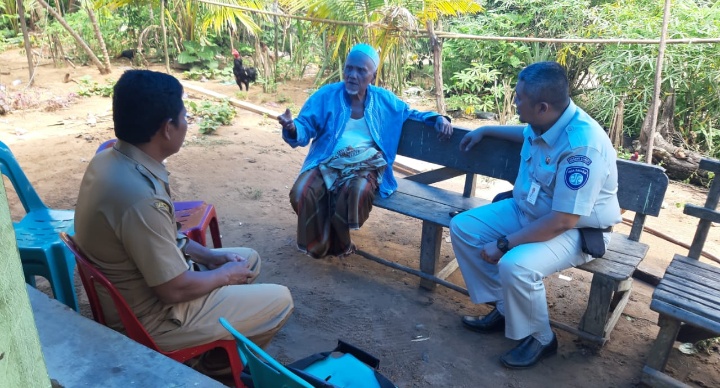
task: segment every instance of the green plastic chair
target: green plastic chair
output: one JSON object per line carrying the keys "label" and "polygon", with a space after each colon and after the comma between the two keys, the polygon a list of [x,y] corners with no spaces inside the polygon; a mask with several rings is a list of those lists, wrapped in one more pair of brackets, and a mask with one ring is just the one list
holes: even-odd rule
{"label": "green plastic chair", "polygon": [[34,276],[42,276],[50,282],[55,299],[65,304],[76,311],[80,311],[74,289],[74,276],[75,262],[74,257],[59,238],[58,233],[63,232],[74,235],[74,210],[57,210],[48,208],[42,201],[22,170],[14,156],[6,144],[0,141],[0,172],[8,178],[12,185],[24,208],[26,215],[18,222],[13,223],[15,233],[26,283],[35,286]]}
{"label": "green plastic chair", "polygon": [[244,365],[248,368],[253,380],[253,384],[257,388],[313,388],[313,386],[296,375],[274,359],[251,341],[240,333],[224,318],[219,319],[222,326],[230,332],[236,340],[238,351]]}

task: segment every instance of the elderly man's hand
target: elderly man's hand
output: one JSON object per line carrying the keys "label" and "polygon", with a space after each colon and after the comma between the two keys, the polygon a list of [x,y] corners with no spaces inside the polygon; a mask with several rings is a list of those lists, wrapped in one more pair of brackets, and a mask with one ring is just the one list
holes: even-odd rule
{"label": "elderly man's hand", "polygon": [[453,132],[453,128],[450,122],[446,118],[442,116],[438,116],[435,126],[435,129],[438,134],[438,139],[442,140],[446,140],[450,138]]}
{"label": "elderly man's hand", "polygon": [[295,127],[291,112],[289,109],[285,109],[287,110],[281,115],[277,117],[277,118],[283,129],[289,131],[287,132],[294,133],[295,131]]}

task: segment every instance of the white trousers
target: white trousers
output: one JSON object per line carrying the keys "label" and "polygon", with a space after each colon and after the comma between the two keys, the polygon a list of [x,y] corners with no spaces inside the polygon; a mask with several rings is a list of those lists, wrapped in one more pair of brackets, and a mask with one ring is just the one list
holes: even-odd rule
{"label": "white trousers", "polygon": [[529,223],[511,198],[461,213],[453,218],[450,225],[451,241],[472,302],[477,304],[495,302],[498,309],[506,318],[505,334],[507,338],[518,340],[537,333],[550,333],[550,327],[545,287],[542,279],[551,274],[565,269],[584,264],[593,257],[582,252],[578,229],[572,229],[548,241],[524,244],[515,247],[503,255],[497,266],[486,262],[480,257],[480,252],[485,244],[517,231]]}

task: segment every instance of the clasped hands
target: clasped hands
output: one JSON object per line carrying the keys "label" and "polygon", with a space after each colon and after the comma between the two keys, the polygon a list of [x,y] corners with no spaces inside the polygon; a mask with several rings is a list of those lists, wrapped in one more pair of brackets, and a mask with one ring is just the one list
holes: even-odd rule
{"label": "clasped hands", "polygon": [[225,271],[229,279],[228,284],[246,284],[251,283],[254,279],[255,275],[249,267],[249,263],[247,259],[236,253],[230,252],[220,252],[211,250],[211,254],[206,257],[204,264],[211,270],[219,269]]}
{"label": "clasped hands", "polygon": [[504,254],[497,248],[497,244],[493,241],[494,242],[489,242],[484,245],[480,251],[480,255],[483,260],[490,264],[497,264],[500,260]]}

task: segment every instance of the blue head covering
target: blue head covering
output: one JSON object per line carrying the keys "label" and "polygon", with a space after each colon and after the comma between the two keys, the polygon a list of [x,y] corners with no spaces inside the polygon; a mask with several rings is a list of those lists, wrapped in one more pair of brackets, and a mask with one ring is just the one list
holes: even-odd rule
{"label": "blue head covering", "polygon": [[370,58],[374,65],[376,70],[379,63],[379,56],[376,50],[371,46],[367,44],[361,43],[353,46],[348,55],[354,52],[359,52],[365,55]]}

